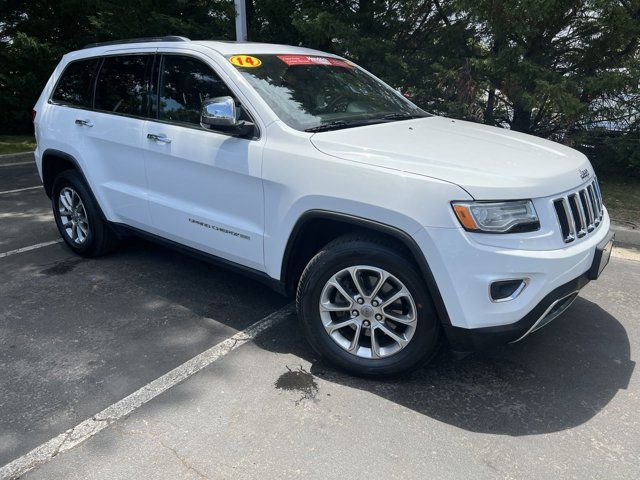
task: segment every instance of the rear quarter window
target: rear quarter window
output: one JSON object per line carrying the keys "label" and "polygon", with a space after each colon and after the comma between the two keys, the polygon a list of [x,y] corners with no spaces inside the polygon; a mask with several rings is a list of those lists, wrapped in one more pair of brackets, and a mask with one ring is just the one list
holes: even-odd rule
{"label": "rear quarter window", "polygon": [[52,95],[51,100],[57,104],[81,107],[91,108],[93,100],[93,90],[92,92],[93,81],[100,59],[87,59],[72,62],[66,67],[59,80]]}

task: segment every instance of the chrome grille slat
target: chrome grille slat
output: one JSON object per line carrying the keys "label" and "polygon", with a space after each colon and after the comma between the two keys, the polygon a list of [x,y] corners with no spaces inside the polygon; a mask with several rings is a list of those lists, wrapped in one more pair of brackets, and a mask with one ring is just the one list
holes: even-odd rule
{"label": "chrome grille slat", "polygon": [[601,220],[603,215],[603,206],[598,183],[595,179],[593,183],[592,181],[592,188],[597,206],[599,219]]}
{"label": "chrome grille slat", "polygon": [[[574,204],[578,213],[578,217],[577,219],[580,223],[577,227],[577,235],[579,239],[587,234],[586,225],[586,220],[585,213],[578,195],[574,193],[568,196],[570,204]],[[574,215],[575,220],[576,215]]]}
{"label": "chrome grille slat", "polygon": [[559,222],[564,242],[567,243],[574,241],[576,237],[575,223],[572,221],[573,217],[571,211],[567,198],[561,198],[554,201],[554,206]]}
{"label": "chrome grille slat", "polygon": [[587,196],[592,210],[593,216],[593,221],[595,227],[600,223],[600,217],[599,210],[591,185],[589,185],[586,190],[587,190]]}
{"label": "chrome grille slat", "polygon": [[601,214],[603,211],[603,204],[602,197],[600,189],[599,184],[596,179],[595,181],[594,179],[594,184],[596,192],[598,197],[598,201],[600,206]]}
{"label": "chrome grille slat", "polygon": [[578,238],[582,238],[595,230],[601,224],[604,213],[604,208],[598,182],[595,178],[592,182],[581,188],[564,196],[554,199],[553,203],[556,213],[562,234],[563,240],[566,244],[572,242]]}
{"label": "chrome grille slat", "polygon": [[567,198],[563,196],[562,200],[562,204],[565,214],[567,217],[569,228],[569,234],[567,237],[571,239],[569,241],[565,237],[565,242],[572,241],[576,238],[576,227],[572,212]]}
{"label": "chrome grille slat", "polygon": [[594,230],[594,217],[592,209],[588,199],[586,189],[582,189],[579,193],[580,198],[583,205],[585,209],[587,216],[587,232],[590,232]]}

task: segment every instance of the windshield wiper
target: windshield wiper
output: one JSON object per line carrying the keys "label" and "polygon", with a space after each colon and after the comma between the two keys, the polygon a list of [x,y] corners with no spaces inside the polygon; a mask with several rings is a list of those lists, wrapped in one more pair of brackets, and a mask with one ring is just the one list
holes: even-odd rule
{"label": "windshield wiper", "polygon": [[425,115],[396,113],[392,113],[376,118],[371,118],[346,122],[342,120],[333,121],[313,127],[305,129],[305,132],[312,132],[314,133],[340,129],[360,126],[371,125],[378,123],[385,123],[385,121],[400,120],[405,120],[425,117],[429,115]]}
{"label": "windshield wiper", "polygon": [[405,120],[424,117],[425,115],[412,114],[400,113],[392,113],[390,114],[384,115],[382,118],[390,120]]}
{"label": "windshield wiper", "polygon": [[304,130],[306,132],[321,132],[345,128],[350,124],[344,121],[333,121],[323,124],[319,125],[315,127],[311,127]]}

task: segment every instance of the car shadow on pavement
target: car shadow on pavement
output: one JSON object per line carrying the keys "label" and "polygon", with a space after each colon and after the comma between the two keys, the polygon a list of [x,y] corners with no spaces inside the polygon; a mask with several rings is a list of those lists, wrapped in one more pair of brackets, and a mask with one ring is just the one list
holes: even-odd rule
{"label": "car shadow on pavement", "polygon": [[[317,357],[302,337],[301,328],[292,333],[293,320],[277,328],[287,331],[262,337],[255,342],[264,349],[295,354],[312,363],[311,373],[321,379],[369,392],[442,422],[474,432],[518,436],[555,432],[578,426],[593,417],[607,405],[620,389],[626,389],[635,366],[630,357],[630,343],[624,327],[612,316],[597,305],[579,297],[565,315],[521,342],[457,360],[445,349],[429,364],[401,377],[383,380],[353,377],[336,370]],[[286,344],[278,342],[277,349],[271,338],[287,338]]]}

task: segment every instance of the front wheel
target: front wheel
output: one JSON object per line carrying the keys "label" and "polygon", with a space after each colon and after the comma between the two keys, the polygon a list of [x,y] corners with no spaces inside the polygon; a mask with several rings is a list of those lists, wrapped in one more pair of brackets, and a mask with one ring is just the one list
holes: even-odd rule
{"label": "front wheel", "polygon": [[390,245],[382,241],[372,241],[356,235],[349,235],[333,241],[323,248],[308,264],[301,278],[297,293],[298,313],[309,341],[316,351],[339,367],[355,374],[377,376],[387,376],[406,371],[431,358],[437,350],[441,333],[440,325],[425,284],[415,266]]}

